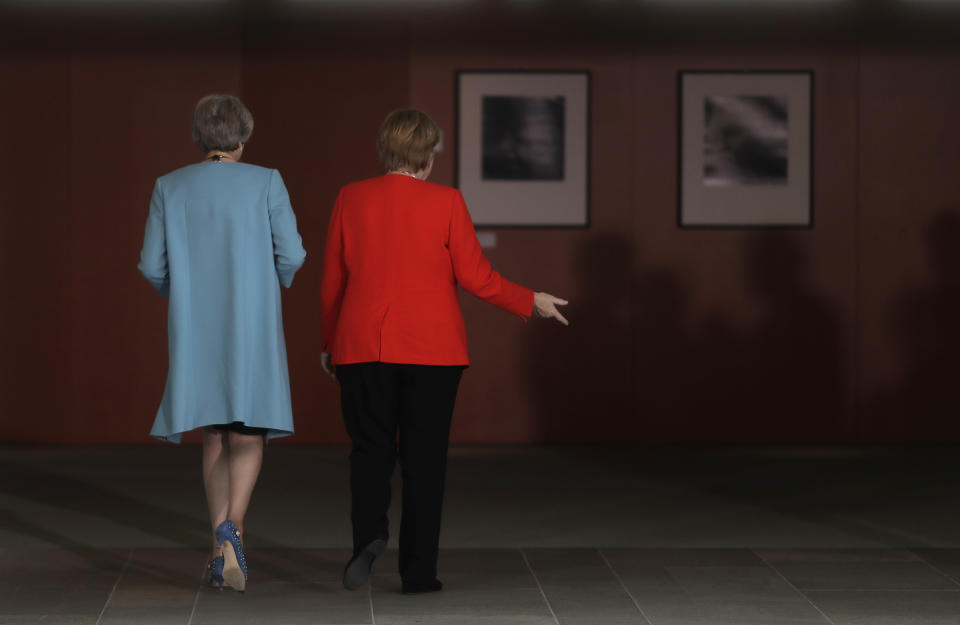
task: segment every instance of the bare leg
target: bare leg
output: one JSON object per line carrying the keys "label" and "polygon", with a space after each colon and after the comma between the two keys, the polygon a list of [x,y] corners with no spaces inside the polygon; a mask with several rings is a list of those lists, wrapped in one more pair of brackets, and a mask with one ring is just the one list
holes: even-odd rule
{"label": "bare leg", "polygon": [[[203,454],[203,475],[211,525],[213,530],[227,518],[229,508],[230,486],[230,476],[229,453],[226,436],[221,432],[208,428],[202,430]],[[219,547],[212,531],[213,557],[219,555]]]}
{"label": "bare leg", "polygon": [[244,518],[261,468],[264,444],[264,437],[260,435],[249,435],[230,432],[228,444],[229,448],[229,509],[227,515],[237,526],[242,536],[244,527]]}

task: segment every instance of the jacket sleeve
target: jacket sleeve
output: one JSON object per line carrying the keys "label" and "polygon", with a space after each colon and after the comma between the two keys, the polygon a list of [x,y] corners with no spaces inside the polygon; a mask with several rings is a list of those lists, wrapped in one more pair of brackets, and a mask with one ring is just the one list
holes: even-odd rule
{"label": "jacket sleeve", "polygon": [[306,252],[302,245],[302,240],[297,230],[296,219],[290,202],[289,195],[279,172],[271,169],[267,198],[276,270],[280,283],[287,288],[291,286],[295,273],[304,263]]}
{"label": "jacket sleeve", "polygon": [[322,350],[329,352],[335,334],[340,311],[347,282],[347,273],[343,253],[343,226],[342,222],[343,194],[342,189],[335,203],[328,229],[324,257],[324,263],[321,284],[321,306]]}
{"label": "jacket sleeve", "polygon": [[483,300],[520,317],[525,321],[529,318],[533,311],[534,295],[531,290],[509,281],[493,270],[490,264],[483,254],[474,226],[461,193],[457,191],[454,195],[450,227],[449,248],[456,280],[466,291]]}
{"label": "jacket sleeve", "polygon": [[159,178],[155,184],[150,204],[149,213],[145,229],[144,242],[138,268],[143,275],[164,298],[168,297],[170,284],[169,278],[164,219],[164,197],[161,183]]}

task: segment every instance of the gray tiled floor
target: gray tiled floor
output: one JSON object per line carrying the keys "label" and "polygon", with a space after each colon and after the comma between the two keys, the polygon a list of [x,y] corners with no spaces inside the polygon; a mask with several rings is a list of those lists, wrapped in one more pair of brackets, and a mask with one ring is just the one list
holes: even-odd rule
{"label": "gray tiled floor", "polygon": [[775,568],[795,587],[806,590],[896,591],[901,590],[954,590],[959,588],[955,583],[917,555],[907,550],[807,550],[801,551],[779,550],[759,551],[766,562]]}
{"label": "gray tiled floor", "polygon": [[399,595],[399,581],[396,574],[396,553],[391,551],[378,566],[373,585],[373,609],[378,625],[398,625],[410,623],[463,625],[493,623],[513,623],[517,625],[556,625],[519,550],[484,549],[480,550],[454,550],[444,553],[441,576],[446,586],[445,592],[417,597]]}
{"label": "gray tiled floor", "polygon": [[806,624],[829,623],[808,599],[748,549],[635,550],[627,549],[604,552],[612,568],[618,575],[650,623],[669,625],[736,625],[777,623]]}
{"label": "gray tiled floor", "polygon": [[543,591],[544,597],[551,607],[558,621],[571,625],[591,625],[601,622],[607,625],[631,625],[647,623],[634,601],[601,552],[594,549],[531,549],[523,552]]}
{"label": "gray tiled floor", "polygon": [[400,594],[393,549],[377,562],[371,584],[355,593],[344,590],[339,581],[349,537],[345,448],[270,447],[248,522],[249,590],[243,594],[200,587],[208,540],[196,448],[166,446],[142,448],[67,449],[63,448],[0,449],[0,624],[361,625],[787,625],[960,625],[960,472],[953,462],[957,450],[627,450],[456,448],[452,451],[440,566],[444,592],[412,597]]}

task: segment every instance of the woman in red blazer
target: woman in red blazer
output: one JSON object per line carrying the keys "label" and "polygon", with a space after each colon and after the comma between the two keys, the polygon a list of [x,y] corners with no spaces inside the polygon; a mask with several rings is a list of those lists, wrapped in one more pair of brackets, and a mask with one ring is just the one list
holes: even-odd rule
{"label": "woman in red blazer", "polygon": [[450,423],[462,370],[469,364],[465,329],[456,286],[525,320],[533,314],[568,323],[555,306],[568,303],[546,293],[535,293],[500,276],[484,257],[461,193],[453,188],[427,182],[439,136],[438,126],[425,114],[415,109],[392,112],[381,125],[377,146],[386,175],[346,185],[337,197],[328,232],[322,283],[323,370],[340,381],[342,412],[353,446],[350,458],[354,555],[345,569],[343,583],[352,590],[366,583],[374,559],[385,550],[388,533],[387,513],[391,496],[390,479],[399,454],[404,479],[399,564],[404,594],[441,590],[442,584],[436,579],[440,523]]}

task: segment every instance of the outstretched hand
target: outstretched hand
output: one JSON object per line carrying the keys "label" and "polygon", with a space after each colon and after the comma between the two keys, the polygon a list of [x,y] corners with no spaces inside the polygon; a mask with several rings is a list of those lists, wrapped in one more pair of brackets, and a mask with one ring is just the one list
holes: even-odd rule
{"label": "outstretched hand", "polygon": [[336,381],[336,376],[332,362],[332,358],[330,353],[324,351],[321,355],[321,366],[324,372],[330,377]]}
{"label": "outstretched hand", "polygon": [[546,318],[553,318],[567,327],[569,324],[568,320],[558,311],[557,306],[564,306],[569,303],[565,300],[546,293],[538,292],[534,294],[534,314],[539,317]]}

